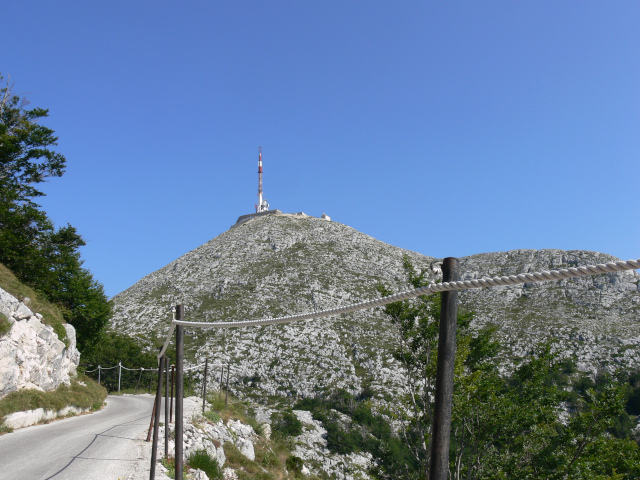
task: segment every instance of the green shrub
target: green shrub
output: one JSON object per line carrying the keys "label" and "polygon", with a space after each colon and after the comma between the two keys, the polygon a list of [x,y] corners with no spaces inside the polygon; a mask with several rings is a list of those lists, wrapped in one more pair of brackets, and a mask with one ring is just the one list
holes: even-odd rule
{"label": "green shrub", "polygon": [[212,410],[206,410],[204,414],[205,418],[214,423],[218,423],[221,419],[221,416],[216,412]]}
{"label": "green shrub", "polygon": [[301,475],[303,466],[303,461],[301,458],[294,455],[292,455],[287,458],[286,463],[287,470],[288,470],[296,475]]}
{"label": "green shrub", "polygon": [[[105,367],[117,366],[120,361],[124,367],[131,369],[145,368],[143,374],[138,370],[127,370],[123,368],[121,372],[120,383],[121,390],[131,389],[135,392],[137,387],[141,389],[148,388],[150,377],[154,377],[153,384],[157,386],[157,356],[146,347],[145,341],[122,334],[110,332],[103,332],[100,336],[95,348],[87,349],[82,353],[80,360],[80,367],[88,371],[93,370],[89,375],[97,381],[99,373],[97,369],[98,365]],[[118,388],[118,380],[119,368],[107,370],[101,370],[100,375],[101,384],[110,392],[116,392]]]}
{"label": "green shrub", "polygon": [[[175,458],[171,456],[166,456],[168,457],[163,457],[161,462],[163,466],[168,469],[167,470],[166,474],[170,479],[175,479]],[[185,476],[183,471],[183,477]]]}
{"label": "green shrub", "polygon": [[268,449],[264,449],[256,448],[255,455],[256,453],[256,462],[266,468],[279,470],[282,466],[282,462],[276,453]]}
{"label": "green shrub", "polygon": [[285,410],[272,415],[272,430],[277,436],[286,437],[299,436],[302,432],[302,424],[291,410]]}
{"label": "green shrub", "polygon": [[7,318],[4,315],[0,314],[0,337],[5,335],[8,334],[11,329],[11,325]]}
{"label": "green shrub", "polygon": [[207,452],[206,450],[198,450],[190,455],[187,461],[188,466],[193,469],[199,469],[205,472],[209,479],[217,479],[222,478],[221,470],[216,459],[212,458]]}
{"label": "green shrub", "polygon": [[55,334],[57,335],[58,339],[64,343],[66,348],[69,348],[70,343],[68,338],[67,336],[67,332],[65,328],[62,323],[57,322],[52,324],[53,329]]}
{"label": "green shrub", "polygon": [[207,395],[207,400],[210,404],[211,405],[211,409],[215,411],[222,411],[225,407],[225,402],[223,397],[219,397],[219,394],[216,392],[212,392]]}

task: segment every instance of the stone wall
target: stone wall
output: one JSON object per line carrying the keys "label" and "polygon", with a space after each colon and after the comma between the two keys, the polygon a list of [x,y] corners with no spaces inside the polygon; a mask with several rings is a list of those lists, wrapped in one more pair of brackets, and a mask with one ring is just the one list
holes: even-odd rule
{"label": "stone wall", "polygon": [[75,328],[68,324],[64,325],[67,333],[68,347],[59,339],[51,327],[42,323],[42,315],[32,312],[28,307],[0,287],[0,313],[6,317],[11,325],[11,330],[0,338],[0,398],[18,389],[36,389],[42,391],[54,390],[63,383],[69,385],[71,378],[75,376],[81,353],[76,348]]}

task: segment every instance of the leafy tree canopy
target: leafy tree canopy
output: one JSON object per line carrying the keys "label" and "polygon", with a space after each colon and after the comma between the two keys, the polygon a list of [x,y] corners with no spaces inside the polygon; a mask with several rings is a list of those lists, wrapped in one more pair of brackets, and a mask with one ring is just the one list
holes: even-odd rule
{"label": "leafy tree canopy", "polygon": [[110,307],[102,286],[83,265],[79,249],[86,244],[75,228],[69,225],[56,229],[53,223],[32,199],[45,195],[35,187],[50,177],[60,177],[64,172],[66,161],[63,155],[52,150],[57,141],[53,130],[38,124],[39,120],[48,116],[48,110],[39,108],[27,109],[28,101],[12,93],[12,85],[7,83],[0,87],[0,262],[6,266],[23,282],[42,293],[47,299],[61,306],[66,321],[72,324],[77,329],[78,347],[82,351],[94,345],[110,314]]}
{"label": "leafy tree canopy", "polygon": [[[638,375],[601,376],[594,381],[576,371],[570,359],[559,358],[550,344],[539,345],[510,372],[500,371],[498,354],[501,347],[493,339],[493,329],[474,332],[470,327],[471,314],[461,313],[458,319],[450,458],[450,479],[605,479],[640,478],[640,447],[631,434],[632,423],[628,413],[636,412],[639,387]],[[398,345],[392,353],[405,370],[405,392],[382,412],[397,426],[397,438],[403,445],[381,438],[373,474],[379,479],[407,479],[428,478],[430,428],[432,423],[440,300],[439,294],[387,305],[385,311],[398,332]],[[417,272],[405,257],[405,269],[409,284],[419,288],[427,283],[424,272]],[[384,296],[392,293],[380,285],[379,290]],[[397,462],[403,457],[411,461]]]}
{"label": "leafy tree canopy", "polygon": [[[33,197],[44,195],[33,186],[42,182],[49,177],[60,177],[64,172],[66,161],[64,156],[51,150],[49,147],[57,145],[57,138],[52,130],[37,123],[40,119],[48,116],[48,110],[40,108],[27,109],[28,101],[12,93],[12,84],[6,83],[0,90],[0,185],[4,192],[10,190],[17,201],[29,201]],[[4,78],[0,74],[0,82]]]}

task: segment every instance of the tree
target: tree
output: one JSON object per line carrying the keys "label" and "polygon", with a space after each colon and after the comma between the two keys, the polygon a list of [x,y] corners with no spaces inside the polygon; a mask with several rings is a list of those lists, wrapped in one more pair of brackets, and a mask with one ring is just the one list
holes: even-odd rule
{"label": "tree", "polygon": [[[116,333],[102,331],[99,336],[99,348],[91,348],[81,355],[81,367],[88,371],[97,369],[98,366],[109,368],[114,366],[121,362],[124,367],[131,369],[137,369],[141,367],[148,369],[157,368],[157,358],[153,349],[145,348],[140,340]],[[117,391],[118,381],[117,369],[102,371],[100,379],[102,384],[110,391]],[[121,373],[121,388],[135,388],[140,378],[140,372],[123,369]],[[94,379],[98,380],[98,372],[94,371],[89,374]],[[144,377],[149,378],[148,372]]]}
{"label": "tree", "polygon": [[[500,349],[490,328],[473,334],[469,327],[470,314],[463,314],[458,317],[457,348],[455,368],[450,460],[451,479],[462,480],[517,478],[522,479],[607,479],[640,478],[640,447],[631,439],[614,437],[619,419],[625,416],[625,405],[633,405],[629,398],[633,391],[626,379],[617,382],[608,377],[592,385],[580,378],[573,381],[569,375],[568,362],[554,353],[552,344],[540,344],[508,374],[500,373],[496,355]],[[385,312],[398,331],[399,346],[392,352],[406,372],[405,393],[386,413],[399,425],[399,436],[412,453],[413,461],[401,465],[387,452],[381,451],[374,474],[381,479],[401,479],[428,478],[430,429],[436,366],[438,325],[440,305],[438,296],[425,296],[415,300],[386,305]],[[409,283],[416,288],[426,285],[425,273],[418,273],[405,257],[404,266]],[[391,292],[380,286],[379,291],[386,296]],[[625,453],[624,457],[612,455],[617,450]]]}
{"label": "tree", "polygon": [[[399,426],[400,435],[411,452],[414,471],[405,470],[406,467],[395,465],[393,457],[388,458],[392,463],[386,467],[386,474],[396,478],[427,478],[429,469],[431,428],[433,416],[433,403],[437,362],[437,351],[441,303],[439,295],[423,295],[414,300],[407,300],[386,305],[384,310],[397,331],[398,344],[392,351],[392,355],[402,366],[406,377],[404,394],[401,401],[386,412]],[[468,358],[471,341],[468,329],[472,313],[459,310],[458,317],[457,341],[458,347],[455,370],[458,375],[463,367],[461,360]],[[403,265],[409,284],[415,288],[426,286],[429,282],[424,271],[418,273],[405,255]],[[378,285],[378,290],[383,297],[393,293],[382,285]],[[481,349],[476,349],[475,355],[485,355]],[[479,357],[473,361],[480,362],[483,360]]]}
{"label": "tree", "polygon": [[35,187],[49,177],[59,177],[63,174],[66,161],[64,156],[50,149],[58,142],[52,130],[36,123],[49,115],[47,110],[39,108],[27,109],[28,100],[12,94],[12,86],[8,83],[0,88],[0,262],[10,269],[22,281],[45,295],[48,299],[61,307],[66,321],[75,326],[78,334],[78,347],[82,350],[94,345],[110,314],[110,307],[102,286],[82,264],[79,249],[86,244],[75,228],[69,225],[56,229],[53,223],[32,199],[45,195]]}
{"label": "tree", "polygon": [[[49,177],[60,177],[64,172],[66,161],[64,156],[51,150],[49,147],[57,145],[53,130],[38,124],[38,120],[48,116],[48,110],[40,108],[27,109],[28,101],[12,93],[12,85],[8,82],[0,88],[0,186],[3,196],[10,193],[17,202],[31,202],[31,198],[44,195],[33,186],[42,182]],[[0,82],[4,78],[0,74]]]}

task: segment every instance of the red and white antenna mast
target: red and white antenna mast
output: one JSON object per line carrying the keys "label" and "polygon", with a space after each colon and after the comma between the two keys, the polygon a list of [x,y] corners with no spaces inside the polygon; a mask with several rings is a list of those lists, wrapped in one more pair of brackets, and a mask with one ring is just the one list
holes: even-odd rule
{"label": "red and white antenna mast", "polygon": [[256,212],[259,213],[264,211],[268,211],[269,205],[266,199],[263,199],[262,178],[262,150],[259,146],[259,167],[258,171],[259,177],[259,184],[258,193],[259,201],[256,207]]}

